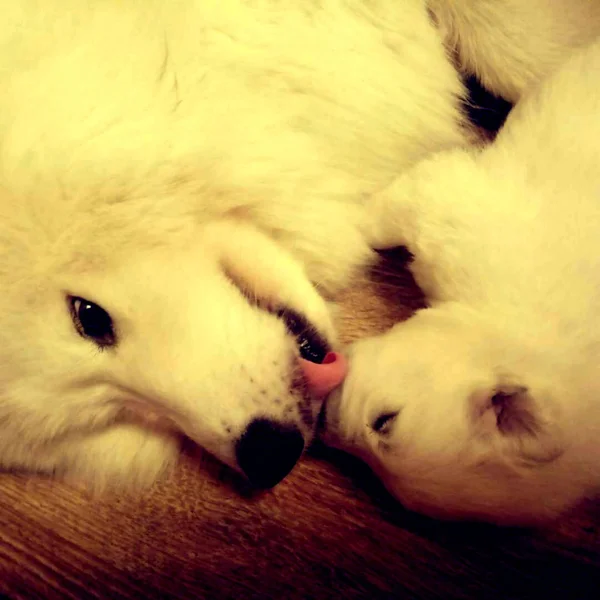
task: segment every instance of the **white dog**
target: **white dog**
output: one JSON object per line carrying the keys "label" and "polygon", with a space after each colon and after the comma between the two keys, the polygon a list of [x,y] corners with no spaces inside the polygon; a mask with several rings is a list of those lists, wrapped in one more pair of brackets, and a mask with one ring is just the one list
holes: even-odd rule
{"label": "white dog", "polygon": [[[270,487],[287,474],[312,436],[322,394],[341,382],[344,360],[321,361],[336,343],[327,299],[374,256],[360,232],[367,198],[429,152],[464,144],[469,136],[460,107],[464,90],[423,0],[142,0],[82,2],[78,0],[15,0],[4,4],[0,21],[0,286],[0,466],[50,471],[102,485],[111,482],[150,482],[176,458],[179,430],[261,486]],[[450,26],[434,5],[442,28]]]}
{"label": "white dog", "polygon": [[377,248],[405,245],[414,253],[413,273],[432,304],[381,337],[357,342],[351,351],[349,376],[342,389],[333,393],[326,407],[328,429],[326,440],[365,459],[406,507],[435,516],[489,520],[507,524],[527,524],[555,516],[585,496],[600,491],[600,166],[600,41],[578,53],[517,105],[494,144],[482,151],[457,149],[433,156],[405,174],[373,199],[373,218],[367,225],[368,237]]}
{"label": "white dog", "polygon": [[363,199],[390,182],[398,171],[435,150],[464,143],[467,136],[460,105],[464,89],[422,1],[335,2],[220,0],[37,1],[16,0],[3,6],[0,27],[0,286],[0,466],[54,472],[96,484],[152,481],[177,455],[176,431],[181,431],[261,487],[273,486],[290,470],[313,435],[322,395],[340,382],[345,370],[341,359],[319,365],[336,340],[325,299],[374,256],[360,234]]}

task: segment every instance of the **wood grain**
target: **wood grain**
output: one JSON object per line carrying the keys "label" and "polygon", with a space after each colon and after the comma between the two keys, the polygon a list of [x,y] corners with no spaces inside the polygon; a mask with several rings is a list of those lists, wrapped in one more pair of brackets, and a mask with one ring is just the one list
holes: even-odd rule
{"label": "wood grain", "polygon": [[[439,598],[447,599],[600,598],[600,504],[590,501],[545,531],[503,530],[485,526],[440,523],[409,514],[389,498],[369,471],[359,462],[326,449],[315,449],[282,484],[270,493],[252,494],[226,469],[190,445],[173,475],[140,497],[118,496],[94,500],[77,489],[43,478],[12,474],[0,474],[0,597],[31,599],[233,598],[314,599]],[[345,296],[338,316],[346,341],[386,327],[424,303],[408,274],[400,268],[404,257],[389,255],[371,279],[366,279]]]}

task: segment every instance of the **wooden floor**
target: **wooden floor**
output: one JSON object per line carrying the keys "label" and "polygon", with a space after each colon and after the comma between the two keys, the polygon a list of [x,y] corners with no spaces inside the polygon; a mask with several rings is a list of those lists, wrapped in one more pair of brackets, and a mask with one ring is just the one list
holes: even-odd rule
{"label": "wooden floor", "polygon": [[[292,475],[272,492],[254,496],[224,468],[189,447],[176,473],[141,498],[116,497],[93,501],[82,492],[42,478],[0,474],[0,597],[33,599],[136,598],[231,598],[316,599],[439,598],[443,599],[600,598],[600,504],[590,502],[545,531],[530,532],[460,524],[442,524],[406,513],[386,495],[365,467],[351,459],[323,451],[305,459]],[[404,317],[423,301],[393,261],[385,264],[386,277],[378,277],[381,293],[375,294],[368,281],[347,296],[339,318],[348,340],[388,325],[393,320]]]}

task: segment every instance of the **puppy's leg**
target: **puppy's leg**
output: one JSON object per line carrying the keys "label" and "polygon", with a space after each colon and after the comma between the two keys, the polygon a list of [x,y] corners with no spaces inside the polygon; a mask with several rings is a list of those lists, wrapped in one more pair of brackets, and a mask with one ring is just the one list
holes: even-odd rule
{"label": "puppy's leg", "polygon": [[331,343],[335,343],[337,335],[331,317],[328,306],[311,283],[301,262],[267,236],[250,226],[243,224],[233,224],[224,222],[212,224],[205,234],[207,240],[224,237],[232,241],[223,249],[220,258],[222,264],[230,278],[251,297],[254,297],[273,307],[283,306],[295,309],[318,327]]}
{"label": "puppy's leg", "polygon": [[[477,186],[482,176],[474,161],[475,150],[458,149],[432,156],[397,178],[393,183],[370,199],[367,208],[368,217],[364,225],[366,240],[374,249],[379,250],[405,246],[414,257],[411,268],[417,282],[430,301],[451,300],[467,276],[465,269],[465,253],[476,244],[472,216],[481,213],[481,206],[472,202],[473,194],[465,198],[464,190]],[[486,189],[486,182],[481,182],[482,190]]]}

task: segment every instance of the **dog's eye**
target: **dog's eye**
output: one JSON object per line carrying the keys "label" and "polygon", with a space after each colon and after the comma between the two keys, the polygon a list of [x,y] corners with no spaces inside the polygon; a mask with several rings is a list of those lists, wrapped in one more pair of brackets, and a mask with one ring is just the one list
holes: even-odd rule
{"label": "dog's eye", "polygon": [[70,310],[73,322],[77,331],[81,336],[92,340],[101,347],[113,346],[116,342],[116,337],[113,322],[108,312],[98,305],[83,298],[77,297],[69,297]]}
{"label": "dog's eye", "polygon": [[391,431],[394,424],[398,416],[400,411],[394,411],[381,414],[375,419],[371,425],[372,430],[381,435],[388,435]]}
{"label": "dog's eye", "polygon": [[299,335],[297,338],[298,347],[302,358],[311,362],[319,364],[323,363],[328,351],[326,346],[316,335]]}
{"label": "dog's eye", "polygon": [[313,327],[309,324],[305,318],[294,311],[290,309],[280,309],[277,314],[283,319],[288,329],[296,338],[300,354],[302,358],[314,363],[321,364],[329,351],[329,345]]}

